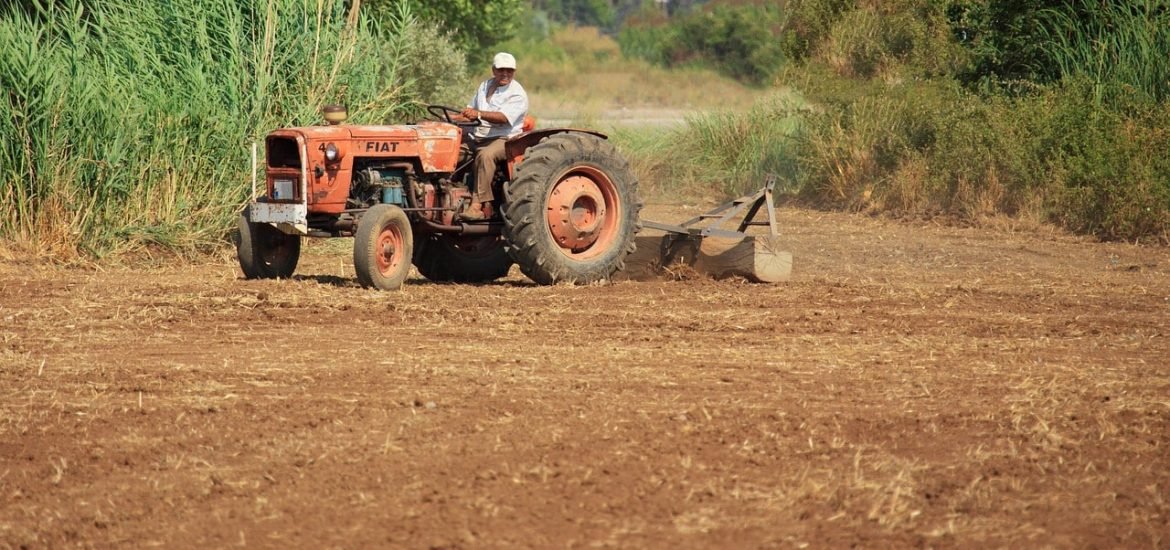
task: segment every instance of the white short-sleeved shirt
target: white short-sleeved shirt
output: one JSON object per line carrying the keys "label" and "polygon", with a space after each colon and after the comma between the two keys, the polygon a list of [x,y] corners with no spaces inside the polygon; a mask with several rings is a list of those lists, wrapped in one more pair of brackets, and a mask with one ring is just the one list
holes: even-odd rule
{"label": "white short-sleeved shirt", "polygon": [[509,124],[494,124],[484,121],[473,131],[476,138],[512,137],[522,132],[523,120],[528,110],[529,102],[526,92],[519,82],[513,80],[508,86],[496,89],[489,100],[487,96],[488,87],[492,84],[493,79],[488,79],[479,86],[468,106],[481,111],[496,111],[504,113],[508,120]]}

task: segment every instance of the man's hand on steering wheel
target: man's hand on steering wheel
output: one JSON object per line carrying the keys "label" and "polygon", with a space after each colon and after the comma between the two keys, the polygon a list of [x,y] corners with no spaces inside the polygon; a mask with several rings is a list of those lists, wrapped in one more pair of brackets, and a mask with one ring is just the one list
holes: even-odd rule
{"label": "man's hand on steering wheel", "polygon": [[[478,117],[479,113],[476,109],[468,108],[461,111],[454,108],[441,105],[428,105],[426,108],[428,112],[438,120],[463,126],[476,126],[480,124]],[[463,114],[469,111],[474,111],[475,117],[468,117]]]}
{"label": "man's hand on steering wheel", "polygon": [[478,122],[480,118],[480,111],[477,109],[471,107],[467,107],[460,112],[460,116],[470,121]]}

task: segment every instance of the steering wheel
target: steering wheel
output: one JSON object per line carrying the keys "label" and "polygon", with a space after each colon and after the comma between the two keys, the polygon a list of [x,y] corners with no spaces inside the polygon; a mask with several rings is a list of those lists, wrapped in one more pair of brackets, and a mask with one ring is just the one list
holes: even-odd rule
{"label": "steering wheel", "polygon": [[460,115],[463,111],[448,106],[440,105],[427,105],[426,110],[438,120],[459,126],[480,126],[480,120],[478,118],[472,121],[464,122],[457,122],[453,120],[451,115]]}

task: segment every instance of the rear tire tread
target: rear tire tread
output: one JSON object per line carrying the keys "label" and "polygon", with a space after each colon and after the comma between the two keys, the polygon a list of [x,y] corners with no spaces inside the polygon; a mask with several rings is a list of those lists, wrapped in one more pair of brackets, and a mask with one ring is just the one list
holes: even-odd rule
{"label": "rear tire tread", "polygon": [[458,249],[452,241],[455,237],[443,235],[434,235],[419,243],[416,249],[415,265],[421,275],[433,282],[472,283],[492,282],[507,275],[514,262],[502,245],[481,256],[474,256]]}
{"label": "rear tire tread", "polygon": [[[628,163],[609,142],[588,134],[562,133],[550,136],[527,151],[523,162],[518,166],[516,177],[505,189],[507,204],[503,212],[509,253],[525,275],[540,284],[553,284],[560,282],[588,283],[607,279],[616,271],[623,269],[625,256],[635,250],[634,235],[642,228],[638,214],[643,205],[637,191],[637,182],[630,171]],[[599,258],[583,261],[574,260],[563,254],[549,236],[543,211],[552,180],[573,167],[583,163],[604,171],[617,188],[623,207],[623,220],[619,226],[617,250],[605,253]]]}

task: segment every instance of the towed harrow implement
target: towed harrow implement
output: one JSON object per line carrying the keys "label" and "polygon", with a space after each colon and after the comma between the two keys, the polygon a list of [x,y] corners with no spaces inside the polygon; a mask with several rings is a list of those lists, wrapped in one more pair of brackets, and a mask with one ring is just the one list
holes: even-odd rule
{"label": "towed harrow implement", "polygon": [[[626,269],[614,276],[620,279],[642,280],[671,275],[684,268],[715,278],[739,276],[754,282],[770,283],[787,281],[791,276],[792,253],[781,250],[773,197],[776,177],[770,174],[766,178],[763,187],[753,194],[740,197],[678,224],[672,224],[643,220],[643,227],[665,233],[661,235],[639,235],[636,239],[637,249],[626,259]],[[749,235],[746,230],[753,226],[764,226],[769,229],[765,235]],[[739,218],[736,230],[724,230],[723,226]],[[759,221],[754,220],[763,209],[768,219]]]}

